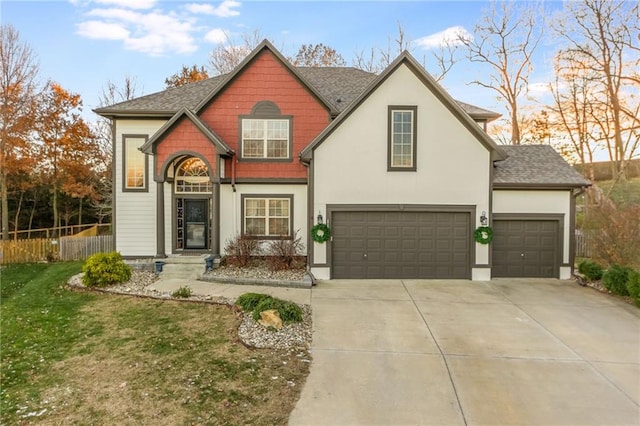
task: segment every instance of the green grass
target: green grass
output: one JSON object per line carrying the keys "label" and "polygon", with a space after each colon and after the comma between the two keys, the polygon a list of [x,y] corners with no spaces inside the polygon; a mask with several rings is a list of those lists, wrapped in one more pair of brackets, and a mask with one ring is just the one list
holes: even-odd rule
{"label": "green grass", "polygon": [[[604,192],[605,194],[609,193],[610,198],[619,206],[636,205],[640,205],[640,177],[630,178],[628,181],[619,181],[614,186],[614,181],[601,181],[596,183]],[[610,189],[613,185],[613,190]]]}
{"label": "green grass", "polygon": [[46,265],[20,265],[2,268],[2,298],[0,324],[2,350],[0,356],[0,424],[211,424],[285,424],[298,396],[308,371],[307,353],[249,349],[238,343],[237,330],[240,320],[228,306],[187,303],[68,291],[63,285],[69,277],[80,270],[80,263],[57,263]]}
{"label": "green grass", "polygon": [[76,342],[88,334],[97,332],[89,322],[78,327],[75,320],[80,310],[95,297],[88,294],[70,293],[62,287],[71,275],[80,272],[81,263],[59,263],[51,265],[40,264],[14,265],[2,268],[1,274],[2,298],[0,322],[1,337],[0,372],[0,410],[3,419],[18,409],[19,394],[33,398],[38,396],[37,388],[32,387],[32,380],[70,352]]}

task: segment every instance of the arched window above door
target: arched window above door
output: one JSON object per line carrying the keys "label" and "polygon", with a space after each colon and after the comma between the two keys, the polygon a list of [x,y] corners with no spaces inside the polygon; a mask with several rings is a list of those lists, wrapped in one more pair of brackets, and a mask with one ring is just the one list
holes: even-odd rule
{"label": "arched window above door", "polygon": [[181,162],[176,173],[175,184],[175,193],[212,193],[212,184],[210,180],[207,166],[200,158],[192,157]]}

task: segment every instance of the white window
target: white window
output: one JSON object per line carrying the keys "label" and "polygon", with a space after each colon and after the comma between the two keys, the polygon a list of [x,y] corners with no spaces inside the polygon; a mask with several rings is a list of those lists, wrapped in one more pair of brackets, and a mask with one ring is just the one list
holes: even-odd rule
{"label": "white window", "polygon": [[242,157],[250,159],[287,159],[290,157],[289,152],[289,137],[290,133],[289,128],[291,122],[287,119],[242,119]]}
{"label": "white window", "polygon": [[416,158],[416,125],[415,121],[416,107],[390,107],[389,121],[389,162],[388,166],[389,170],[416,170],[416,166],[415,162]]}
{"label": "white window", "polygon": [[129,136],[125,135],[123,138],[124,168],[123,172],[124,190],[147,190],[147,173],[146,156],[139,149],[147,140],[146,136]]}
{"label": "white window", "polygon": [[283,198],[255,198],[252,196],[243,196],[243,210],[244,214],[243,221],[243,234],[251,236],[268,237],[274,237],[289,236],[291,233],[291,197]]}
{"label": "white window", "polygon": [[213,187],[209,177],[207,165],[200,159],[195,157],[191,157],[181,163],[178,169],[176,177],[175,190],[176,193],[211,193]]}

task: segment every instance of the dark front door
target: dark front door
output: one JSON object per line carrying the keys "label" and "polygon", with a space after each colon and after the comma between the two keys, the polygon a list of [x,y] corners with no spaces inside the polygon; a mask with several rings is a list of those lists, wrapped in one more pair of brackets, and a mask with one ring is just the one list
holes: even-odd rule
{"label": "dark front door", "polygon": [[355,211],[333,212],[332,222],[333,278],[470,278],[470,218],[467,212],[443,212]]}
{"label": "dark front door", "polygon": [[193,199],[195,200],[185,199],[185,215],[184,232],[186,236],[185,243],[185,249],[207,249],[208,237],[208,204],[207,200]]}

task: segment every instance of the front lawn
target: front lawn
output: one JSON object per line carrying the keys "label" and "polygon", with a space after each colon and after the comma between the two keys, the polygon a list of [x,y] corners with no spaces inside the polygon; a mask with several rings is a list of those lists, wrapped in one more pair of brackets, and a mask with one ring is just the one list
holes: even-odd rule
{"label": "front lawn", "polygon": [[248,349],[238,342],[236,332],[241,319],[227,306],[167,301],[69,291],[63,286],[67,279],[81,269],[80,263],[58,263],[47,265],[12,265],[1,269],[0,423],[5,424],[220,424],[285,424],[307,376],[309,365],[307,353]]}

